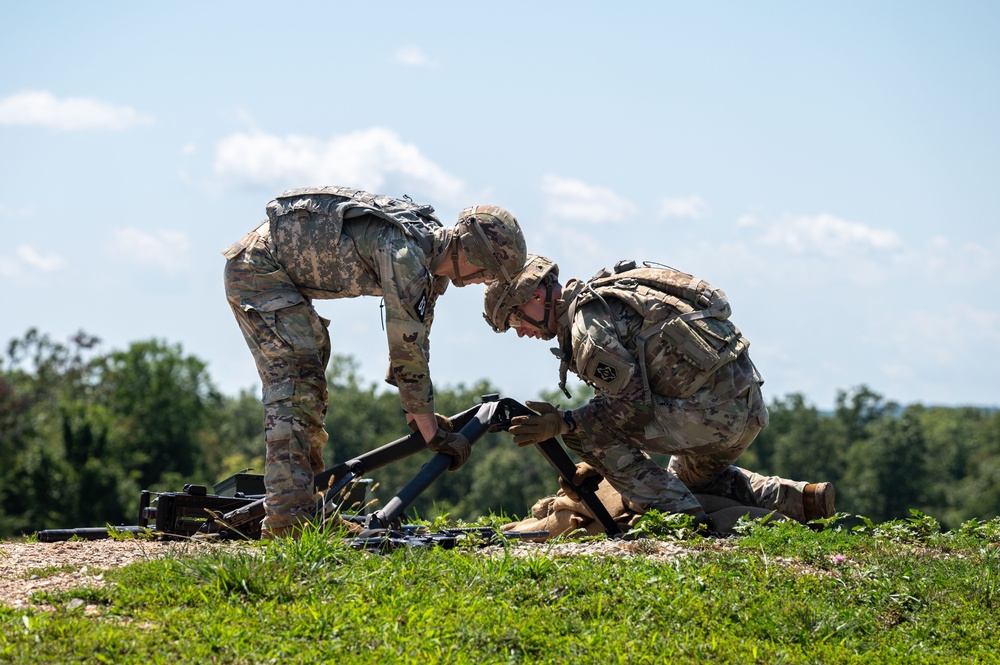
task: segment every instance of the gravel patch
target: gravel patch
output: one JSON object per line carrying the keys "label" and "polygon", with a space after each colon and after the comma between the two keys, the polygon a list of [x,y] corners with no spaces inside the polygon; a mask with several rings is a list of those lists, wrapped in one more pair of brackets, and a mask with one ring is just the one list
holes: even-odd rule
{"label": "gravel patch", "polygon": [[0,605],[16,608],[32,607],[43,610],[47,606],[32,603],[30,599],[34,592],[64,591],[79,588],[99,588],[105,585],[104,571],[139,561],[162,557],[172,553],[190,553],[200,551],[209,544],[180,541],[163,542],[131,539],[126,540],[108,540],[45,543],[33,542],[18,543],[12,542],[0,543]]}

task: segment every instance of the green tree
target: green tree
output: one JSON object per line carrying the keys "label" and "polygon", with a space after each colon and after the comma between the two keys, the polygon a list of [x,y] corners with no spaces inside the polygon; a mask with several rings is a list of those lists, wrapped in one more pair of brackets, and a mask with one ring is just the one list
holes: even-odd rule
{"label": "green tree", "polygon": [[202,468],[202,474],[208,478],[217,481],[239,472],[248,471],[263,473],[265,449],[263,418],[264,412],[259,390],[242,389],[235,398],[223,396],[217,408],[212,408],[213,414],[200,438],[199,464]]}
{"label": "green tree", "polygon": [[109,451],[122,461],[124,467],[135,472],[135,480],[142,488],[151,488],[167,479],[191,478],[198,467],[198,453],[203,448],[201,441],[211,417],[218,414],[222,399],[211,382],[204,362],[192,356],[184,356],[181,347],[156,340],[132,343],[126,351],[114,351],[94,362],[92,399],[106,409],[110,420]]}
{"label": "green tree", "polygon": [[467,492],[459,498],[453,508],[454,514],[464,519],[471,520],[488,513],[505,515],[513,519],[527,516],[532,505],[541,498],[554,493],[559,489],[556,473],[532,447],[519,448],[507,437],[496,445],[478,450],[474,453],[477,458],[468,471],[470,483]]}
{"label": "green tree", "polygon": [[837,421],[823,417],[814,406],[807,405],[802,394],[791,394],[784,400],[776,399],[769,410],[770,422],[752,446],[757,451],[761,467],[767,467],[770,473],[791,479],[810,482],[839,481],[843,475],[844,463],[844,432]]}
{"label": "green tree", "polygon": [[885,413],[878,419],[866,423],[865,436],[853,441],[850,447],[847,471],[842,488],[843,508],[878,521],[909,517],[910,508],[925,508],[925,486],[928,476],[926,464],[926,445],[919,419],[909,412],[904,412],[899,418]]}
{"label": "green tree", "polygon": [[99,526],[109,523],[113,524],[134,523],[137,517],[136,510],[139,488],[133,476],[110,453],[108,438],[110,419],[107,411],[102,405],[81,401],[64,403],[60,408],[62,435],[66,465],[65,484],[61,489],[65,498],[61,517],[66,525]]}
{"label": "green tree", "polygon": [[956,409],[937,407],[921,408],[917,410],[925,430],[928,443],[928,459],[934,470],[928,483],[929,503],[940,512],[940,522],[953,528],[970,519],[990,519],[1000,514],[1000,411],[967,407]]}
{"label": "green tree", "polygon": [[61,437],[60,406],[76,399],[86,391],[88,378],[86,354],[99,340],[80,332],[66,345],[55,342],[32,328],[21,338],[10,341],[4,356],[0,358],[0,535],[10,535],[61,524],[75,499],[67,493],[72,469],[67,463]]}

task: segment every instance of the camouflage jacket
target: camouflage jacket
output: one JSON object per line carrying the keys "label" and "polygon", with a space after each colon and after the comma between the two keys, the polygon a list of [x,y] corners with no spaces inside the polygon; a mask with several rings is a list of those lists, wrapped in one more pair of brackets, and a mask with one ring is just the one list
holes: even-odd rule
{"label": "camouflage jacket", "polygon": [[[390,363],[385,380],[399,389],[402,408],[409,413],[432,413],[434,396],[429,370],[429,337],[436,299],[447,289],[448,279],[433,275],[433,269],[442,259],[453,231],[440,225],[429,206],[418,206],[406,200],[377,196],[340,187],[289,191],[267,205],[269,220],[255,232],[265,238],[265,246],[281,269],[256,275],[250,291],[242,299],[244,308],[271,311],[314,299],[339,299],[366,295],[383,297]],[[241,241],[223,253],[230,258],[241,249]]]}
{"label": "camouflage jacket", "polygon": [[[643,428],[652,418],[654,408],[668,398],[655,394],[648,396],[635,340],[644,329],[644,318],[634,309],[618,298],[590,299],[578,307],[570,307],[580,295],[585,284],[577,280],[570,280],[564,288],[563,296],[556,304],[558,352],[563,357],[569,370],[595,389],[595,397],[587,404],[573,411],[573,419],[588,433],[598,430],[634,430]],[[706,409],[732,399],[759,379],[747,353],[743,352],[737,360],[721,367],[708,383],[687,399],[670,399],[674,406],[690,410]]]}
{"label": "camouflage jacket", "polygon": [[434,394],[429,368],[430,346],[429,336],[433,320],[436,300],[447,288],[449,280],[432,274],[432,263],[447,243],[435,242],[437,254],[425,252],[418,242],[396,227],[374,219],[347,222],[344,229],[345,235],[353,240],[355,262],[345,261],[344,265],[354,267],[352,281],[344,280],[340,298],[366,295],[383,296],[385,308],[385,322],[389,353],[389,366],[385,381],[398,387],[402,408],[409,413],[434,413]]}

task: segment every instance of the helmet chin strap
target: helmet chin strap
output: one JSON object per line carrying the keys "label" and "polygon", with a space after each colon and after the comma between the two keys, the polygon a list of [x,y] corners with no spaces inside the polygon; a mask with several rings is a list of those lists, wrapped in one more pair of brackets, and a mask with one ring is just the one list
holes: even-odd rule
{"label": "helmet chin strap", "polygon": [[553,290],[553,284],[550,280],[545,287],[545,295],[543,305],[543,318],[539,321],[525,315],[522,311],[518,310],[518,314],[519,318],[533,325],[543,331],[548,331],[550,328],[551,319],[553,311],[551,295]]}
{"label": "helmet chin strap", "polygon": [[464,287],[464,282],[459,268],[458,257],[458,247],[459,241],[457,236],[452,239],[451,250],[451,258],[454,274],[453,281],[456,287]]}

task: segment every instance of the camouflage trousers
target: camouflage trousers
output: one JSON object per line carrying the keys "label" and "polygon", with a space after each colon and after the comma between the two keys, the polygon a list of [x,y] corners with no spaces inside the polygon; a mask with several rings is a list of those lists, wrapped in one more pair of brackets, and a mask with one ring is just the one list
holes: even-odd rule
{"label": "camouflage trousers", "polygon": [[315,505],[314,475],[324,469],[322,451],[328,437],[324,427],[328,398],[326,371],[331,352],[328,330],[329,321],[319,316],[311,303],[296,290],[262,239],[251,236],[246,247],[229,256],[223,276],[227,298],[255,362],[261,379],[266,449],[264,481],[266,491],[264,533],[279,533],[307,519]]}
{"label": "camouflage trousers", "polygon": [[[794,519],[803,519],[802,492],[807,483],[765,476],[734,466],[735,462],[750,445],[767,422],[767,410],[756,382],[747,392],[728,402],[706,409],[692,409],[684,406],[681,400],[657,397],[653,420],[641,431],[613,429],[574,433],[563,437],[564,443],[585,461],[597,469],[622,496],[629,508],[641,513],[654,509],[663,512],[686,512],[701,507],[694,493],[724,496],[748,505],[778,511]],[[664,469],[650,457],[649,453],[671,455],[668,467]]]}

